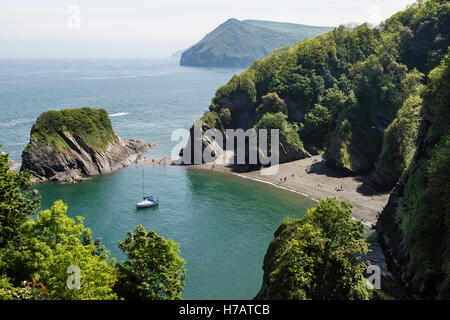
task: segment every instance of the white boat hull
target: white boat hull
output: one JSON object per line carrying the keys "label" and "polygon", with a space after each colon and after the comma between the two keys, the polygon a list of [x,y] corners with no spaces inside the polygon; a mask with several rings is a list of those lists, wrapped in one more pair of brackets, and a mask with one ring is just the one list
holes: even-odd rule
{"label": "white boat hull", "polygon": [[146,200],[142,201],[136,204],[136,207],[139,208],[145,208],[152,207],[158,204],[159,200],[156,200],[152,202],[152,201],[151,201]]}

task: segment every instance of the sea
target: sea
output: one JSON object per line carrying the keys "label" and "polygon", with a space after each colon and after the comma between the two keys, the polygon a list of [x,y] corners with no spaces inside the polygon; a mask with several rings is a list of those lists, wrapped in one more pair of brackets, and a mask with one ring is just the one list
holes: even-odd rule
{"label": "sea", "polygon": [[[101,238],[111,256],[120,262],[126,258],[117,245],[125,236],[139,224],[179,243],[180,254],[186,261],[186,284],[182,295],[183,299],[252,299],[261,287],[263,272],[262,268],[264,256],[277,227],[284,219],[302,217],[314,202],[297,194],[268,185],[231,175],[174,166],[140,165],[131,166],[107,175],[68,185],[49,183],[35,185],[42,197],[41,209],[49,208],[55,200],[61,199],[69,205],[68,216],[84,216],[84,225],[91,229],[95,238]],[[30,130],[37,117],[44,111],[81,107],[104,108],[110,116],[114,130],[121,138],[140,139],[158,144],[145,157],[159,159],[171,156],[180,141],[172,141],[172,133],[178,129],[188,129],[207,110],[215,91],[242,69],[181,67],[175,58],[144,59],[0,59],[0,138],[1,150],[9,153],[12,160],[21,163],[21,153],[29,141]],[[134,205],[142,198],[144,181],[145,194],[152,194],[160,199],[159,206],[138,211]]]}

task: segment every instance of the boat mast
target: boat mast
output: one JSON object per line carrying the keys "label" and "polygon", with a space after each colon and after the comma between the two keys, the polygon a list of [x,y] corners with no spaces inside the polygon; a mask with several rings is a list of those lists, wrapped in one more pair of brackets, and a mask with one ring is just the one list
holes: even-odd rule
{"label": "boat mast", "polygon": [[145,195],[144,183],[145,179],[144,178],[144,169],[142,170],[143,182],[143,199]]}

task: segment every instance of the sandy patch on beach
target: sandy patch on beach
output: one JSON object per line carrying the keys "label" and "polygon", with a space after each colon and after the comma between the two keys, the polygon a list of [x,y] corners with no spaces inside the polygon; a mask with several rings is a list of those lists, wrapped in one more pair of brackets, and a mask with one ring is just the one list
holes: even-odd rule
{"label": "sandy patch on beach", "polygon": [[369,175],[364,175],[347,177],[333,170],[326,167],[322,156],[314,156],[314,157],[281,164],[277,173],[273,175],[262,175],[260,170],[241,173],[233,172],[231,168],[222,164],[212,163],[187,166],[191,169],[195,169],[210,170],[235,174],[243,178],[248,178],[277,186],[294,191],[317,201],[327,197],[335,197],[340,200],[344,200],[350,202],[353,206],[353,217],[363,222],[364,224],[369,226],[376,223],[379,214],[388,201],[389,193],[380,193],[374,190],[371,186]]}

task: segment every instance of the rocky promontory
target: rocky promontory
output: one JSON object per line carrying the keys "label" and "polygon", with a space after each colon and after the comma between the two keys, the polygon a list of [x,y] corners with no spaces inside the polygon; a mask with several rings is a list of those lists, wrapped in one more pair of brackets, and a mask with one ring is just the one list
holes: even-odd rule
{"label": "rocky promontory", "polygon": [[114,131],[106,111],[102,109],[81,108],[45,112],[38,118],[31,131],[30,141],[22,154],[22,170],[27,170],[31,172],[31,179],[33,183],[49,181],[64,183],[71,183],[92,176],[103,175],[143,160],[142,154],[149,151],[153,145],[140,140],[131,140],[121,139]]}

